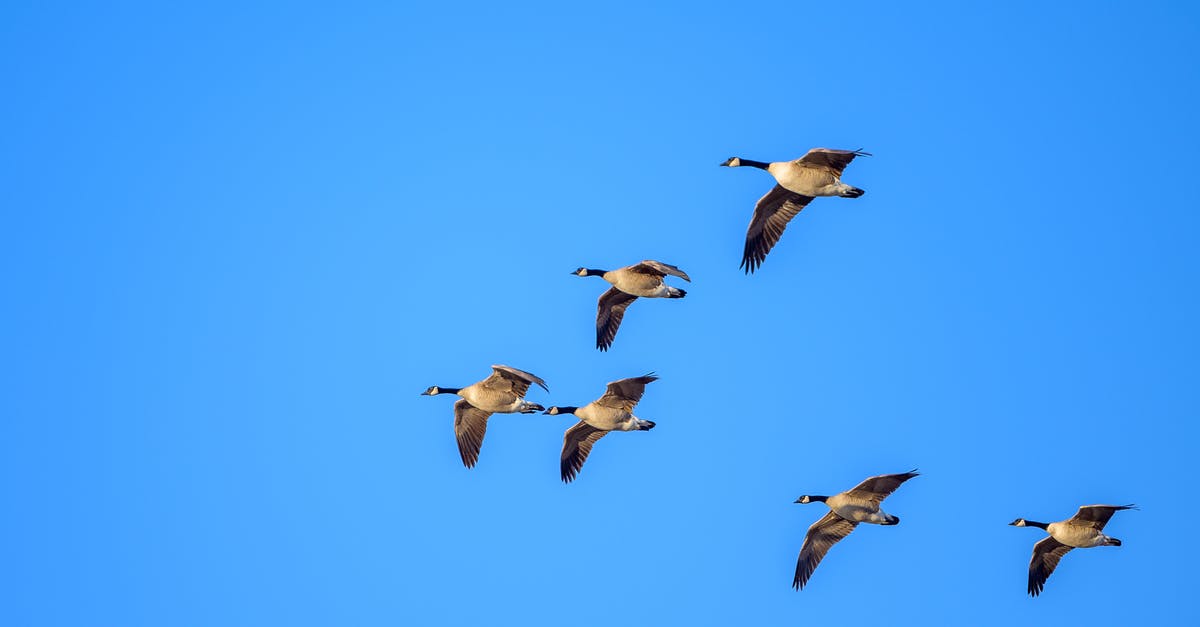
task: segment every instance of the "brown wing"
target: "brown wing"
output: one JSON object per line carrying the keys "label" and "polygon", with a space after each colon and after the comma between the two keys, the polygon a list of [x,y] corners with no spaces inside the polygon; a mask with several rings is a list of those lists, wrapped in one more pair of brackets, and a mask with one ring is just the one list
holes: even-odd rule
{"label": "brown wing", "polygon": [[831,511],[811,526],[808,530],[798,558],[793,584],[794,589],[799,590],[803,588],[825,555],[832,546],[850,534],[858,523],[844,519]]}
{"label": "brown wing", "polygon": [[747,231],[742,261],[739,268],[744,268],[747,274],[752,273],[762,264],[768,253],[779,240],[789,221],[799,213],[814,198],[789,191],[778,184],[757,202],[753,216]]}
{"label": "brown wing", "polygon": [[882,502],[885,498],[891,494],[904,482],[920,474],[915,469],[909,472],[896,474],[881,475],[868,478],[845,493],[851,496],[868,499],[876,503]]}
{"label": "brown wing", "polygon": [[1134,509],[1136,505],[1130,504],[1121,506],[1109,505],[1093,505],[1081,506],[1075,515],[1070,519],[1064,522],[1075,525],[1094,527],[1097,530],[1102,530],[1115,512],[1123,510]]}
{"label": "brown wing", "polygon": [[1052,537],[1047,537],[1035,544],[1031,561],[1029,566],[1028,585],[1028,593],[1035,597],[1039,595],[1043,589],[1046,580],[1055,569],[1063,556],[1073,548],[1060,543]]}
{"label": "brown wing", "polygon": [[675,266],[651,260],[645,260],[629,268],[636,272],[647,274],[656,274],[660,276],[670,275],[679,277],[690,283],[690,279],[687,274]]}
{"label": "brown wing", "polygon": [[484,386],[490,389],[501,391],[511,391],[519,398],[523,398],[531,384],[535,383],[548,392],[548,388],[543,379],[532,374],[518,369],[503,365],[492,365],[493,373],[482,382]]}
{"label": "brown wing", "polygon": [[577,476],[590,453],[593,444],[609,432],[593,427],[581,421],[565,432],[563,448],[560,460],[560,475],[563,483],[569,483]]}
{"label": "brown wing", "polygon": [[636,296],[625,293],[614,287],[607,291],[599,298],[596,325],[596,347],[602,351],[606,351],[613,342],[628,305],[638,298]]}
{"label": "brown wing", "polygon": [[459,400],[454,404],[455,420],[455,433],[461,458],[466,468],[472,468],[477,462],[487,425],[487,421],[491,413],[472,406],[465,400]]}
{"label": "brown wing", "polygon": [[858,156],[872,156],[861,150],[850,151],[821,148],[813,148],[806,154],[796,161],[807,166],[817,167],[829,170],[840,177],[846,166]]}
{"label": "brown wing", "polygon": [[643,395],[646,385],[659,379],[651,373],[643,376],[624,379],[608,383],[605,394],[595,402],[603,406],[621,410],[631,412]]}

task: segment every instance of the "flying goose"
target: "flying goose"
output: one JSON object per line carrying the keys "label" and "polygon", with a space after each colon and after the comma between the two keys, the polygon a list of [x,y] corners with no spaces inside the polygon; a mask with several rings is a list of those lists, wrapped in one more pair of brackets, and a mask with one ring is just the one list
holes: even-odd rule
{"label": "flying goose", "polygon": [[862,150],[851,151],[822,148],[813,148],[801,158],[792,161],[768,163],[733,157],[720,164],[729,167],[750,166],[766,170],[777,180],[777,185],[759,200],[747,231],[741,268],[748,274],[754,272],[763,262],[767,254],[778,241],[787,225],[814,197],[822,196],[861,197],[864,190],[842,183],[840,179],[845,167],[857,156],[871,156]]}
{"label": "flying goose", "polygon": [[1048,524],[1019,518],[1010,523],[1011,526],[1040,528],[1051,534],[1035,544],[1029,567],[1027,592],[1036,598],[1042,591],[1045,583],[1065,554],[1074,548],[1090,548],[1100,546],[1121,546],[1121,540],[1102,534],[1103,528],[1116,511],[1136,509],[1136,505],[1082,505],[1071,519]]}
{"label": "flying goose", "polygon": [[690,282],[688,275],[675,266],[651,260],[645,260],[637,264],[610,271],[580,267],[571,273],[580,277],[599,276],[614,286],[599,297],[596,324],[596,348],[605,352],[612,344],[627,307],[638,297],[657,298],[683,298],[687,291],[664,284],[664,277],[668,275],[676,276]]}
{"label": "flying goose", "polygon": [[632,411],[643,395],[646,385],[658,379],[653,373],[639,377],[628,378],[608,383],[606,391],[599,399],[581,407],[553,406],[543,413],[551,415],[572,414],[581,420],[565,432],[563,448],[560,460],[560,475],[563,483],[569,483],[577,476],[591,451],[593,445],[610,431],[651,430],[657,423],[635,417]]}
{"label": "flying goose", "polygon": [[530,373],[504,365],[492,365],[492,375],[483,380],[463,388],[455,388],[432,386],[425,390],[421,395],[456,394],[462,398],[454,403],[456,438],[461,458],[466,468],[472,468],[477,463],[489,416],[494,413],[532,413],[545,409],[542,405],[525,401],[523,397],[531,384],[535,383],[549,392],[544,380]]}
{"label": "flying goose", "polygon": [[859,522],[883,525],[897,525],[900,519],[881,510],[880,503],[904,482],[920,474],[915,469],[909,472],[870,477],[852,489],[833,496],[817,496],[803,495],[794,503],[824,502],[831,510],[808,529],[798,559],[792,588],[799,590],[803,588],[820,562],[831,547],[851,533]]}

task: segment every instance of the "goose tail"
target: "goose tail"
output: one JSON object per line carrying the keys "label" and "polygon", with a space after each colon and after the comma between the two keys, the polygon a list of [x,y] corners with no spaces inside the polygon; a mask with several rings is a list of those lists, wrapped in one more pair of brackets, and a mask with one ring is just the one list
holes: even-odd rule
{"label": "goose tail", "polygon": [[850,186],[846,189],[839,192],[840,197],[852,198],[856,198],[860,197],[865,194],[865,190],[855,187]]}

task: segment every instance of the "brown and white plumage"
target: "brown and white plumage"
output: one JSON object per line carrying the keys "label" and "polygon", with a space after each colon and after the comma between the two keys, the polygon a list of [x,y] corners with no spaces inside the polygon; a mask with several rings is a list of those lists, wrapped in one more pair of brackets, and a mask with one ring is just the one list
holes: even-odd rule
{"label": "brown and white plumage", "polygon": [[801,496],[795,503],[824,502],[831,510],[808,529],[797,562],[792,588],[799,590],[804,587],[821,561],[832,546],[850,534],[860,522],[884,525],[894,525],[899,523],[899,518],[881,511],[880,504],[904,482],[919,474],[914,470],[906,473],[882,475],[870,477],[851,489],[833,496]]}
{"label": "brown and white plumage", "polygon": [[609,432],[592,426],[584,422],[580,421],[565,432],[562,452],[560,458],[560,478],[566,483],[571,482],[581,470],[584,463],[590,454],[592,446]]}
{"label": "brown and white plumage", "polygon": [[1012,526],[1041,528],[1051,535],[1035,544],[1028,571],[1027,592],[1032,596],[1038,596],[1044,588],[1045,582],[1055,569],[1063,556],[1074,548],[1091,548],[1099,546],[1121,546],[1121,540],[1105,535],[1102,531],[1115,512],[1137,507],[1130,505],[1082,505],[1070,519],[1054,523],[1043,523],[1019,518],[1012,522]]}
{"label": "brown and white plumage", "polygon": [[1059,542],[1052,537],[1046,537],[1035,544],[1032,557],[1029,566],[1027,591],[1030,595],[1035,597],[1040,594],[1048,577],[1052,574],[1062,557],[1074,548]]}
{"label": "brown and white plumage", "polygon": [[488,418],[493,414],[472,406],[466,400],[460,399],[454,403],[455,422],[454,423],[456,439],[461,458],[466,468],[472,468],[477,462],[486,430]]}
{"label": "brown and white plumage", "polygon": [[752,273],[762,264],[769,252],[779,240],[789,221],[817,196],[838,196],[856,198],[864,194],[863,190],[842,183],[840,178],[846,166],[857,156],[870,156],[867,152],[814,148],[802,157],[793,161],[768,163],[733,157],[720,165],[732,167],[749,166],[767,170],[777,180],[777,185],[756,202],[754,214],[747,230],[741,266],[747,274]]}
{"label": "brown and white plumage", "polygon": [[596,328],[596,347],[604,352],[611,346],[629,304],[639,297],[656,298],[682,298],[687,294],[684,290],[666,285],[664,278],[668,276],[676,276],[690,282],[688,275],[676,266],[652,260],[645,260],[637,264],[610,271],[580,267],[572,273],[578,276],[600,276],[614,286],[599,297],[597,309]]}
{"label": "brown and white plumage", "polygon": [[485,379],[464,388],[444,388],[433,385],[421,394],[428,395],[451,393],[462,397],[454,404],[455,422],[455,434],[461,458],[466,467],[472,468],[477,462],[486,430],[488,418],[494,413],[531,413],[545,409],[540,404],[528,402],[522,399],[532,384],[536,384],[548,391],[544,380],[530,373],[504,365],[493,365],[491,375]]}
{"label": "brown and white plumage", "polygon": [[808,528],[797,562],[793,584],[793,588],[798,590],[803,588],[825,555],[832,546],[850,534],[856,527],[858,523],[842,518],[831,510],[820,519]]}
{"label": "brown and white plumage", "polygon": [[560,459],[560,477],[566,483],[570,483],[578,474],[596,442],[611,431],[650,430],[656,423],[638,418],[631,413],[643,395],[646,385],[658,379],[652,374],[642,376],[624,379],[608,383],[605,394],[598,399],[582,407],[552,406],[544,413],[552,415],[573,414],[581,420],[565,432],[562,453]]}

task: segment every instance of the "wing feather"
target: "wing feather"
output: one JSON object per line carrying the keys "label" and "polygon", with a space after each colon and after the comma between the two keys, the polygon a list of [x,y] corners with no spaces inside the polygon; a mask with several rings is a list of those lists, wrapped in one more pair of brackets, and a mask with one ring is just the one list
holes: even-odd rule
{"label": "wing feather", "polygon": [[560,460],[560,477],[564,483],[569,483],[577,476],[590,453],[593,445],[608,432],[591,426],[581,421],[565,432],[563,448]]}
{"label": "wing feather", "polygon": [[472,468],[477,462],[486,430],[488,419],[491,413],[472,406],[465,400],[459,400],[454,404],[455,422],[455,433],[461,459],[467,468]]}
{"label": "wing feather", "polygon": [[595,402],[602,406],[622,410],[630,413],[643,396],[646,385],[659,379],[652,373],[638,377],[628,378],[608,383],[605,394]]}
{"label": "wing feather", "polygon": [[626,308],[638,297],[619,290],[613,286],[599,298],[598,304],[596,326],[596,347],[602,351],[606,351],[612,344],[618,329],[622,321]]}
{"label": "wing feather", "polygon": [[498,391],[511,391],[519,398],[523,398],[531,384],[535,383],[548,392],[548,388],[543,379],[525,371],[503,365],[492,365],[493,373],[481,383],[487,388]]}
{"label": "wing feather", "polygon": [[1064,522],[1074,525],[1087,526],[1094,528],[1101,531],[1116,511],[1134,509],[1136,505],[1130,504],[1121,506],[1113,505],[1091,505],[1081,506],[1075,515],[1071,518]]}
{"label": "wing feather", "polygon": [[828,170],[840,177],[846,166],[858,156],[872,156],[861,150],[852,151],[822,148],[814,148],[796,161],[806,166],[820,168]]}
{"label": "wing feather", "polygon": [[1035,544],[1029,568],[1028,583],[1028,593],[1032,596],[1036,597],[1042,592],[1045,582],[1055,569],[1063,556],[1073,548],[1060,543],[1052,537],[1047,537]]}
{"label": "wing feather", "polygon": [[656,274],[660,276],[672,275],[683,279],[690,282],[690,279],[686,273],[675,266],[652,260],[645,260],[631,267],[635,272],[650,274]]}
{"label": "wing feather", "polygon": [[799,590],[803,588],[825,555],[832,546],[850,534],[858,524],[842,518],[830,510],[826,515],[813,524],[808,530],[798,558],[793,584],[794,589]]}
{"label": "wing feather", "polygon": [[857,498],[868,499],[877,504],[881,502],[891,494],[904,482],[920,474],[915,470],[904,473],[881,475],[868,478],[855,487],[845,493]]}
{"label": "wing feather", "polygon": [[786,190],[781,185],[776,185],[756,203],[755,211],[747,231],[742,261],[739,268],[743,268],[747,274],[752,273],[761,265],[769,252],[781,237],[789,221],[797,215],[814,198]]}

